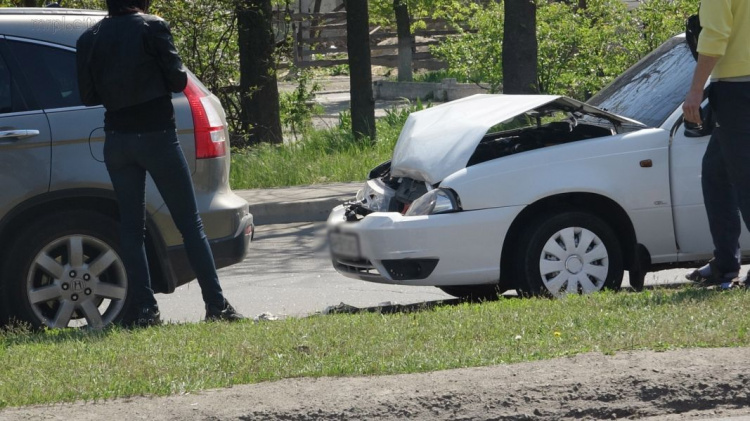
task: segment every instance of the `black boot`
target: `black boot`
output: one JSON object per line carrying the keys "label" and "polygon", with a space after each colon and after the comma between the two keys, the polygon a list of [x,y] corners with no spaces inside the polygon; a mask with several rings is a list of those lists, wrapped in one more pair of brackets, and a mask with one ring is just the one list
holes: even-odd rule
{"label": "black boot", "polygon": [[244,320],[245,318],[242,314],[238,313],[229,303],[229,302],[225,300],[223,308],[216,307],[211,305],[206,305],[206,313],[205,320],[208,321],[231,321],[229,322]]}
{"label": "black boot", "polygon": [[144,327],[157,326],[162,323],[160,316],[160,312],[157,305],[140,308],[133,326],[140,327]]}

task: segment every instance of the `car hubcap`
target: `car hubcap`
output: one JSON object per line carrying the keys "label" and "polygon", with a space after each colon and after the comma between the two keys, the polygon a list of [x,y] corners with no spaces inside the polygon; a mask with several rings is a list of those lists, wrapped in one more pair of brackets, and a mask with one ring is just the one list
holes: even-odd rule
{"label": "car hubcap", "polygon": [[27,296],[34,314],[47,326],[58,328],[87,326],[98,329],[112,322],[122,310],[127,293],[127,279],[123,263],[118,254],[107,244],[96,238],[84,235],[72,235],[55,240],[44,247],[34,259],[27,278]]}
{"label": "car hubcap", "polygon": [[575,227],[570,227],[561,230],[554,234],[545,244],[540,257],[539,266],[543,283],[549,292],[554,296],[559,296],[568,293],[589,293],[601,290],[604,285],[609,269],[608,253],[604,244],[598,236],[585,228]]}

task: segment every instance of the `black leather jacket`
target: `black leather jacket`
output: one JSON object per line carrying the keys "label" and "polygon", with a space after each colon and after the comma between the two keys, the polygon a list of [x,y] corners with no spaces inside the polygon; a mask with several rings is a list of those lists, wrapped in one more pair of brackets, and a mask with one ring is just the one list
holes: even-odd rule
{"label": "black leather jacket", "polygon": [[176,50],[168,24],[162,19],[152,15],[137,13],[120,16],[109,16],[84,32],[77,41],[77,58],[78,78],[80,95],[84,104],[89,106],[101,104],[109,111],[113,111],[147,102],[156,98],[183,91],[187,83],[187,73]]}

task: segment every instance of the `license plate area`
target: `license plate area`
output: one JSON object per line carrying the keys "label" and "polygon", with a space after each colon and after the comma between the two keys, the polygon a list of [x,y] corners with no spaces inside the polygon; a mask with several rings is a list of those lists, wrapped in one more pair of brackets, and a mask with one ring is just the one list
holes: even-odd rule
{"label": "license plate area", "polygon": [[339,256],[351,258],[359,258],[361,257],[358,238],[356,234],[336,232],[331,232],[329,235],[329,244],[332,254]]}

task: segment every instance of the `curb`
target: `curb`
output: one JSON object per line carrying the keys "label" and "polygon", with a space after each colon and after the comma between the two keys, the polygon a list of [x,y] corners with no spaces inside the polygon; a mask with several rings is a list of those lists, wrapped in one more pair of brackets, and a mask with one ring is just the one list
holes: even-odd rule
{"label": "curb", "polygon": [[325,221],[333,208],[348,201],[351,197],[348,199],[335,199],[313,200],[308,202],[282,203],[269,203],[251,204],[248,209],[253,216],[255,225],[278,224],[282,224],[300,222],[310,222]]}
{"label": "curb", "polygon": [[242,190],[235,190],[234,193],[246,200],[249,205],[249,210],[253,217],[255,225],[277,224],[325,221],[333,208],[354,198],[358,189],[362,187],[362,182],[350,183],[327,184],[282,188]]}

